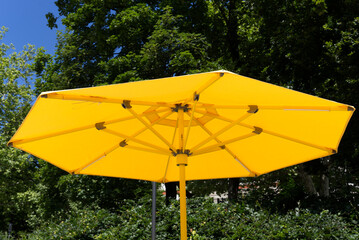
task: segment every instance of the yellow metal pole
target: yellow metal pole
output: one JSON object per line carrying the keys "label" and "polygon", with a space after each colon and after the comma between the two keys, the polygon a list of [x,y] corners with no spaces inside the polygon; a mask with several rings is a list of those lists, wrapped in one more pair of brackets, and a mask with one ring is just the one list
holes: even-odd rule
{"label": "yellow metal pole", "polygon": [[187,240],[187,222],[186,201],[186,188],[185,169],[187,162],[188,156],[184,152],[184,112],[182,108],[178,108],[178,118],[179,140],[179,151],[177,155],[177,165],[179,166],[180,180],[180,214],[181,236],[181,240]]}
{"label": "yellow metal pole", "polygon": [[185,154],[178,154],[177,157],[177,162],[179,166],[180,174],[180,215],[181,235],[181,240],[187,240],[187,221],[186,202],[186,185],[185,174],[185,170],[187,159],[187,155]]}
{"label": "yellow metal pole", "polygon": [[181,108],[179,108],[178,111],[178,120],[179,140],[179,148],[177,148],[183,152],[184,148],[184,110]]}

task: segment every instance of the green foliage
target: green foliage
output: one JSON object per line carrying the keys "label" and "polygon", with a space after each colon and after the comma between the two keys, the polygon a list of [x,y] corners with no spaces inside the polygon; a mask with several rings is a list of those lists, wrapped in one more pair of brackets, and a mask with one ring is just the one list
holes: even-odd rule
{"label": "green foliage", "polygon": [[37,52],[42,50],[37,50],[31,45],[25,46],[23,50],[19,52],[8,53],[9,51],[14,50],[14,46],[1,43],[7,29],[3,26],[0,31],[0,134],[0,216],[0,230],[7,229],[10,222],[15,228],[22,229],[27,228],[26,220],[23,216],[28,214],[31,210],[31,204],[25,198],[26,193],[35,185],[32,179],[35,169],[36,161],[27,154],[23,154],[20,150],[9,148],[6,145],[19,126],[22,120],[26,115],[30,108],[33,100],[33,91],[30,84],[32,78],[34,74],[31,64]]}
{"label": "green foliage", "polygon": [[56,23],[57,19],[54,15],[53,13],[48,13],[45,15],[48,22],[47,26],[51,29],[56,28],[59,26]]}
{"label": "green foliage", "polygon": [[66,175],[61,176],[57,183],[57,186],[64,195],[67,201],[79,203],[82,206],[98,206],[105,209],[114,210],[126,199],[137,199],[142,197],[145,195],[150,194],[151,187],[150,182],[112,178],[92,176],[76,175],[70,175],[66,174]]}
{"label": "green foliage", "polygon": [[4,26],[0,31],[0,92],[1,96],[0,121],[0,126],[1,136],[5,138],[4,140],[8,140],[14,133],[29,109],[33,97],[31,88],[30,87],[30,82],[33,72],[30,65],[35,55],[36,50],[35,50],[34,46],[29,45],[24,47],[24,50],[18,53],[14,52],[8,55],[8,50],[14,50],[13,46],[2,43],[2,40],[7,30]]}
{"label": "green foliage", "polygon": [[243,179],[244,185],[248,185],[247,194],[242,200],[254,207],[258,205],[263,206],[269,211],[274,212],[279,212],[284,213],[291,209],[294,209],[295,207],[299,207],[299,202],[304,199],[306,195],[304,190],[301,184],[297,183],[301,181],[297,173],[296,167],[290,167],[292,168],[287,168],[280,171],[276,171],[271,174],[263,175],[253,180],[249,179]]}
{"label": "green foliage", "polygon": [[[359,233],[354,224],[345,221],[340,215],[332,214],[325,209],[319,213],[313,213],[304,209],[295,209],[285,214],[273,214],[261,209],[256,210],[244,204],[214,204],[211,199],[195,198],[188,200],[188,234],[191,239],[315,239],[358,239]],[[138,201],[126,201],[115,214],[104,210],[74,209],[67,220],[53,222],[30,234],[23,235],[23,239],[148,239],[151,233],[151,203],[149,199],[142,199]],[[168,208],[164,204],[164,198],[160,198],[157,210],[156,239],[179,239],[179,203],[174,201]]]}
{"label": "green foliage", "polygon": [[82,209],[101,209],[112,211],[126,199],[137,199],[149,194],[151,187],[149,182],[124,179],[92,176],[76,175],[70,175],[58,168],[44,161],[39,161],[39,167],[33,179],[37,182],[34,194],[36,198],[33,199],[33,211],[29,213],[26,219],[29,226],[34,229],[45,223],[54,219],[66,219],[76,206],[76,211]]}
{"label": "green foliage", "polygon": [[[58,46],[55,58],[46,62],[44,68],[39,68],[38,73],[40,77],[36,85],[39,91],[88,86],[131,81],[152,78],[165,77],[199,71],[199,69],[215,69],[219,67],[216,60],[213,64],[208,59],[209,43],[202,32],[195,33],[188,25],[188,16],[183,16],[170,6],[165,4],[158,7],[154,4],[139,1],[135,2],[125,1],[119,5],[100,1],[84,2],[78,5],[76,1],[57,1],[60,12],[64,17],[63,22],[67,28],[65,32],[60,34],[58,38]],[[48,15],[51,27],[56,17]],[[206,4],[201,3],[204,10]],[[206,26],[202,22],[200,26]],[[204,11],[199,14],[206,14]]]}
{"label": "green foliage", "polygon": [[200,34],[182,32],[178,29],[183,16],[173,16],[171,8],[166,7],[155,26],[151,36],[148,38],[148,42],[144,45],[141,52],[143,56],[141,61],[141,65],[144,66],[144,72],[142,74],[148,78],[162,77],[176,75],[182,75],[197,69],[201,69],[203,62],[207,55],[208,44],[205,38]]}
{"label": "green foliage", "polygon": [[228,190],[228,179],[217,179],[213,180],[209,179],[210,180],[204,180],[188,181],[186,185],[188,189],[193,195],[197,197],[202,196],[207,196],[212,193],[214,188],[217,194],[222,194],[227,192]]}
{"label": "green foliage", "polygon": [[[63,221],[56,223],[57,224],[51,223],[42,231],[40,230],[33,231],[35,232],[26,237],[26,239],[105,239],[100,237],[101,235],[104,236],[111,237],[110,233],[106,233],[108,229],[118,224],[120,224],[119,219],[116,215],[109,212],[105,210],[78,210],[74,209],[69,218]],[[105,233],[108,234],[103,235]]]}
{"label": "green foliage", "polygon": [[[0,229],[5,230],[11,222],[15,231],[34,229],[45,222],[52,219],[65,219],[71,210],[71,205],[75,205],[80,208],[91,207],[101,207],[107,209],[112,209],[126,199],[140,198],[147,194],[151,188],[148,182],[112,178],[81,176],[71,176],[62,170],[17,149],[5,146],[29,111],[34,100],[33,80],[36,72],[40,72],[53,63],[53,58],[42,49],[36,49],[32,46],[26,46],[22,52],[7,53],[14,48],[2,43],[0,47],[0,101],[1,105],[0,114],[0,214]],[[0,32],[0,42],[7,29],[3,28]],[[51,77],[52,73],[47,72],[41,75]]]}

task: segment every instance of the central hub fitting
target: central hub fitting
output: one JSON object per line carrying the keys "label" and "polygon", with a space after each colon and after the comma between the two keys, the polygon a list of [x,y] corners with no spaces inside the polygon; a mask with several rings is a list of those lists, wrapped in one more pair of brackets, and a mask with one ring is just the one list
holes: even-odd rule
{"label": "central hub fitting", "polygon": [[182,154],[183,155],[189,156],[192,155],[192,154],[189,149],[184,150],[178,149],[175,151],[174,152],[171,148],[170,150],[172,151],[172,155],[175,157]]}
{"label": "central hub fitting", "polygon": [[179,104],[175,104],[175,107],[170,108],[172,109],[172,112],[178,112],[179,109],[182,109],[184,113],[185,112],[188,112],[190,109],[188,104],[182,105],[180,102]]}
{"label": "central hub fitting", "polygon": [[180,153],[182,154],[178,154],[176,155],[177,159],[177,166],[182,165],[183,165],[187,166],[188,160],[188,155],[184,153]]}

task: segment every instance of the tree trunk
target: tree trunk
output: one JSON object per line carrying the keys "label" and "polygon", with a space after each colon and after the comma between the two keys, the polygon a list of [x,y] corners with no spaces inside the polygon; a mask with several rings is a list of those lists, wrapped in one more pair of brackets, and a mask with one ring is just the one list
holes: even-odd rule
{"label": "tree trunk", "polygon": [[304,169],[303,165],[299,165],[299,175],[304,186],[305,191],[309,194],[312,195],[318,195],[318,193],[313,182],[312,178]]}
{"label": "tree trunk", "polygon": [[326,174],[322,174],[320,180],[321,180],[320,182],[320,186],[319,195],[325,197],[329,197],[329,179],[327,175]]}
{"label": "tree trunk", "polygon": [[239,178],[229,178],[228,198],[229,202],[236,202],[238,199],[238,192],[239,182]]}
{"label": "tree trunk", "polygon": [[237,14],[236,9],[237,11],[236,4],[236,0],[230,0],[229,3],[228,9],[227,34],[227,40],[231,58],[236,68],[238,68],[240,64],[239,59],[239,38],[237,33],[238,27],[238,23]]}
{"label": "tree trunk", "polygon": [[329,178],[328,174],[330,171],[331,165],[330,156],[328,156],[321,159],[322,169],[322,173],[320,177],[319,190],[319,195],[325,197],[329,197]]}

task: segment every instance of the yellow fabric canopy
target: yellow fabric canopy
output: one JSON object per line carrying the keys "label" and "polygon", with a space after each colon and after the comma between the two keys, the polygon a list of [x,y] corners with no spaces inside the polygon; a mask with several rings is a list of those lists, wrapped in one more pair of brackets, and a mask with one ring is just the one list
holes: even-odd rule
{"label": "yellow fabric canopy", "polygon": [[186,239],[185,180],[243,177],[257,176],[279,169],[336,153],[347,124],[353,113],[354,107],[277,86],[225,71],[217,71],[206,73],[104,86],[42,93],[9,144],[45,160],[71,173],[138,179],[159,182],[180,181],[181,195],[181,237]]}
{"label": "yellow fabric canopy", "polygon": [[[173,110],[178,103],[184,105],[184,136],[186,143],[185,149],[189,151],[188,164],[186,168],[186,180],[254,176],[335,153],[354,108],[347,105],[327,100],[224,71],[214,72],[96,87],[42,93],[19,129],[10,141],[12,145],[41,158],[71,173],[140,179],[159,182],[179,181],[179,175],[175,155],[179,145],[177,113]],[[133,108],[123,108],[124,102]]]}

